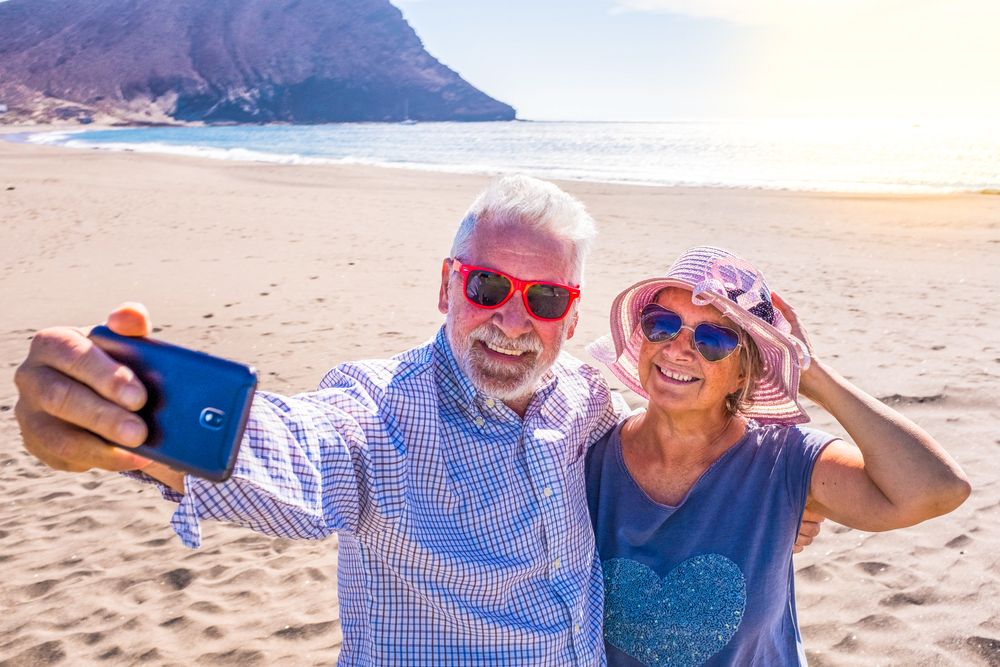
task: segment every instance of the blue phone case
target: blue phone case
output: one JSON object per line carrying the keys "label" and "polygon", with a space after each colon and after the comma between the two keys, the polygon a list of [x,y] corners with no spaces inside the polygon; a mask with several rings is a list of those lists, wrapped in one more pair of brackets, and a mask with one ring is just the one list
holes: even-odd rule
{"label": "blue phone case", "polygon": [[92,329],[90,338],[110,356],[131,368],[147,389],[148,401],[137,413],[147,424],[149,432],[146,442],[133,450],[142,455],[182,471],[216,482],[228,479],[234,467],[257,382],[257,373],[252,367],[148,338],[120,336],[103,325]]}

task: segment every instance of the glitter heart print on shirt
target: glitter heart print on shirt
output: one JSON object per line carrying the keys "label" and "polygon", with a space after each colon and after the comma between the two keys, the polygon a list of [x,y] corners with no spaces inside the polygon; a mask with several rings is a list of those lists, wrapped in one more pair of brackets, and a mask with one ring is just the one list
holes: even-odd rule
{"label": "glitter heart print on shirt", "polygon": [[743,574],[734,562],[719,554],[705,554],[683,561],[662,578],[645,565],[629,559],[611,559],[603,563],[605,590],[605,639],[611,644],[649,667],[693,667],[701,664],[723,648],[737,631],[743,616],[746,600],[746,588]]}

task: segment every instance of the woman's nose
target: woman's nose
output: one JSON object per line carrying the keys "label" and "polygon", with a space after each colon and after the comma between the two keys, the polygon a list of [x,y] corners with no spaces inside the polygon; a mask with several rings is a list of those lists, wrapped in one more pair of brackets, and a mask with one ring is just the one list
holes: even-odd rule
{"label": "woman's nose", "polygon": [[694,332],[690,327],[684,326],[675,338],[669,341],[663,346],[662,350],[675,358],[687,358],[695,353],[696,350],[693,338]]}

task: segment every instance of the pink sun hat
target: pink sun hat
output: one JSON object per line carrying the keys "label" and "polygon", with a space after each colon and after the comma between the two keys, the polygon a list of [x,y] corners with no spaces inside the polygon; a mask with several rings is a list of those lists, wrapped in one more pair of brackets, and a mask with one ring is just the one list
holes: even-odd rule
{"label": "pink sun hat", "polygon": [[644,398],[649,397],[640,385],[637,365],[639,349],[645,337],[638,325],[642,309],[654,301],[658,293],[669,286],[692,291],[692,304],[714,306],[753,339],[760,353],[763,366],[761,374],[739,413],[760,423],[798,424],[810,420],[797,399],[801,370],[808,367],[810,359],[804,344],[791,334],[791,326],[771,301],[771,292],[761,272],[748,262],[726,250],[709,246],[698,246],[685,251],[672,265],[665,276],[642,280],[623,291],[614,299],[610,314],[611,333],[590,344],[587,349],[597,359],[608,366],[612,373],[628,387]]}

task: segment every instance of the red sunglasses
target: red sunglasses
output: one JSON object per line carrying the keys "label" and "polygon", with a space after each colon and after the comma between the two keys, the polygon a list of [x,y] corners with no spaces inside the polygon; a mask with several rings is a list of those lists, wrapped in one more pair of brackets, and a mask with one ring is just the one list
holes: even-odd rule
{"label": "red sunglasses", "polygon": [[563,319],[569,311],[574,300],[580,298],[580,288],[544,281],[526,281],[489,268],[467,265],[456,259],[452,259],[451,268],[463,277],[465,298],[472,304],[480,308],[489,309],[499,308],[507,302],[516,290],[521,292],[524,306],[529,314],[538,320],[553,321]]}

